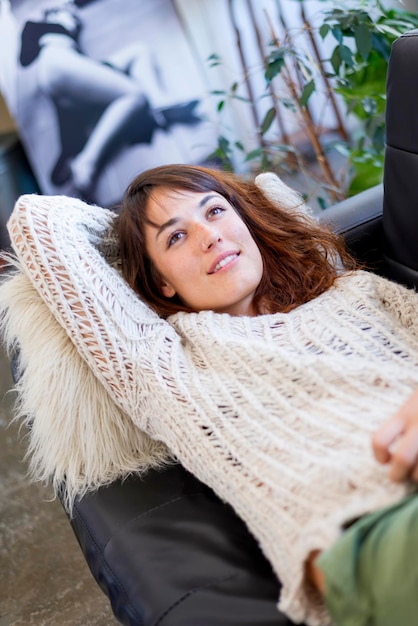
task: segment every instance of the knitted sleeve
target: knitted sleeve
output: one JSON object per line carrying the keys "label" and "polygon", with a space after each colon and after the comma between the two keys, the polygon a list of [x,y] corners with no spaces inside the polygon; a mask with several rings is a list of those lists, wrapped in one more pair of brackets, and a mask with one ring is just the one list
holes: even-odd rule
{"label": "knitted sleeve", "polygon": [[166,332],[168,342],[175,332],[171,327],[140,300],[102,255],[98,248],[113,223],[115,215],[112,211],[89,205],[75,198],[31,195],[24,195],[17,202],[8,224],[12,245],[24,269],[50,310],[66,331],[82,356],[116,403],[128,414],[135,412],[140,399],[137,394],[146,393],[146,387],[138,384],[141,359],[157,336],[164,341]]}
{"label": "knitted sleeve", "polygon": [[376,293],[385,310],[391,314],[404,328],[418,337],[418,295],[416,291],[399,284],[376,275],[371,275],[375,285]]}

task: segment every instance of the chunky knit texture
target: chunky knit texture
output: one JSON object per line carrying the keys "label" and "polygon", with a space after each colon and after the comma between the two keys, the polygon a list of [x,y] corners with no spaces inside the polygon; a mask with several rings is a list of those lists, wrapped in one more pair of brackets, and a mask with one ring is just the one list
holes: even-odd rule
{"label": "chunky knit texture", "polygon": [[342,275],[332,289],[290,313],[247,318],[212,313],[178,314],[164,321],[142,303],[121,279],[117,271],[108,264],[99,249],[114,220],[113,213],[66,197],[23,196],[17,203],[8,227],[16,254],[37,290],[111,398],[134,423],[153,438],[164,442],[183,465],[230,503],[247,523],[283,584],[279,605],[295,622],[304,621],[314,626],[330,623],[323,602],[303,581],[304,562],[312,549],[326,549],[337,539],[344,523],[371,510],[393,503],[412,489],[412,485],[396,485],[389,481],[386,468],[377,464],[371,452],[371,433],[398,408],[418,386],[418,297],[415,292],[363,271]]}

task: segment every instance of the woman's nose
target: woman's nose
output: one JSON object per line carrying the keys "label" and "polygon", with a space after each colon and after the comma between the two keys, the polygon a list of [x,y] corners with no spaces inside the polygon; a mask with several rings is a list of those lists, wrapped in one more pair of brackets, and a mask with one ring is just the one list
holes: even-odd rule
{"label": "woman's nose", "polygon": [[219,232],[216,229],[205,226],[200,228],[200,243],[201,249],[205,252],[211,250],[221,239]]}

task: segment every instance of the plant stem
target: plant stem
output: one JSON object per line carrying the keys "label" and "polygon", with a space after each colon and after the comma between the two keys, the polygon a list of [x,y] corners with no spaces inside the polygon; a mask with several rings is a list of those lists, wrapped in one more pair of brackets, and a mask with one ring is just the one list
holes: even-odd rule
{"label": "plant stem", "polygon": [[[339,184],[334,175],[328,159],[322,147],[309,107],[300,105],[300,97],[297,86],[290,73],[289,69],[285,63],[282,71],[283,77],[295,104],[304,122],[306,132],[314,151],[318,163],[328,188],[328,192],[332,201],[335,201],[343,197]],[[279,48],[279,41],[268,14],[266,14],[270,29],[272,41]],[[279,11],[279,18],[285,31],[290,40],[288,28],[281,11],[279,1],[277,0]]]}
{"label": "plant stem", "polygon": [[[268,88],[272,99],[272,104],[275,111],[275,115],[283,142],[290,145],[289,136],[285,127],[281,112],[277,104],[277,97],[272,84],[270,81]],[[259,29],[256,20],[252,4],[252,0],[247,0],[248,9],[256,37],[256,39],[260,55],[262,59],[264,67],[266,67],[266,61],[265,52]]]}
{"label": "plant stem", "polygon": [[301,17],[313,49],[318,65],[320,73],[324,82],[327,93],[337,121],[337,131],[343,140],[349,142],[349,136],[342,119],[340,111],[336,101],[335,95],[331,88],[328,78],[325,73],[322,60],[320,56],[318,46],[313,31],[312,27],[306,15],[305,10],[304,3],[302,0],[301,5]]}
{"label": "plant stem", "polygon": [[233,8],[233,4],[234,0],[228,0],[228,6],[232,25],[235,32],[236,39],[236,43],[242,67],[244,79],[245,81],[250,103],[255,128],[258,129],[258,137],[260,145],[263,148],[267,147],[260,131],[260,123],[256,107],[255,100],[246,62],[242,46],[240,31],[237,25]]}

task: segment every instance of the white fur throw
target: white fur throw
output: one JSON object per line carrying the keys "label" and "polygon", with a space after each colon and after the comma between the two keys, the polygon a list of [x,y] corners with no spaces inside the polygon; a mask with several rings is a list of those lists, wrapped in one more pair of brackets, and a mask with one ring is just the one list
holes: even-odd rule
{"label": "white fur throw", "polygon": [[[75,499],[94,489],[135,472],[144,472],[151,467],[160,466],[173,460],[168,450],[162,443],[154,441],[134,425],[130,418],[115,405],[77,351],[63,328],[59,325],[18,263],[13,258],[8,258],[13,270],[3,277],[0,287],[0,329],[9,355],[17,348],[19,359],[19,379],[17,385],[18,399],[15,418],[27,427],[29,474],[33,480],[51,482],[55,492],[59,494],[69,512]],[[299,194],[288,187],[275,174],[268,173],[257,176],[256,182],[271,200],[279,203],[282,208],[310,216],[310,211]],[[118,243],[115,234],[110,232],[97,245],[111,266],[119,267]]]}
{"label": "white fur throw", "polygon": [[255,179],[255,184],[262,189],[265,196],[271,201],[278,204],[281,208],[305,217],[314,218],[313,210],[305,203],[301,194],[290,187],[275,174],[271,172],[266,172],[258,175]]}
{"label": "white fur throw", "polygon": [[169,452],[162,443],[154,441],[136,427],[128,416],[115,405],[76,350],[63,328],[59,325],[42,300],[26,275],[16,265],[16,272],[3,279],[0,290],[1,331],[9,354],[17,347],[19,356],[19,379],[17,384],[18,400],[15,418],[27,426],[29,472],[32,480],[51,482],[55,493],[59,492],[69,513],[75,498],[83,496],[86,492],[135,472],[143,472],[152,467],[160,466],[170,460]]}

